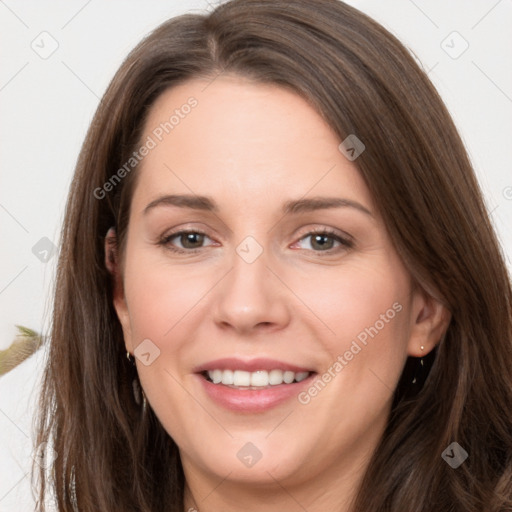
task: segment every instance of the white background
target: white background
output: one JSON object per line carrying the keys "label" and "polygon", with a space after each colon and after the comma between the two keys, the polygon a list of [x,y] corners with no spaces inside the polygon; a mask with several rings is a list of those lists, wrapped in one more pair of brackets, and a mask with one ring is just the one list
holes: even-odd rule
{"label": "white background", "polygon": [[[206,12],[212,8],[206,0],[132,1],[30,1],[0,0],[0,156],[0,238],[2,242],[0,265],[0,349],[6,348],[15,336],[15,324],[21,324],[39,331],[49,324],[50,298],[56,257],[43,264],[32,252],[33,247],[43,236],[57,243],[67,191],[80,147],[98,101],[116,70],[131,48],[148,32],[169,17],[189,11]],[[512,65],[512,2],[508,0],[361,0],[349,2],[384,25],[416,54],[448,106],[467,146],[511,268],[512,242]],[[16,512],[33,510],[29,479],[32,436],[32,421],[42,364],[42,352],[0,379],[0,512]],[[47,59],[41,58],[32,47],[50,49],[52,44],[59,47]],[[458,56],[467,44],[468,49]]]}

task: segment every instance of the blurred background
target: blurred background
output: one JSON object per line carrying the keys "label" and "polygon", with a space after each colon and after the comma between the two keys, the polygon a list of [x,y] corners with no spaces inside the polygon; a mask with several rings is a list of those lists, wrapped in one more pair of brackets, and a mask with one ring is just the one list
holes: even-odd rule
{"label": "blurred background", "polygon": [[[214,0],[145,0],[94,0],[38,1],[0,0],[0,237],[2,244],[0,259],[0,350],[7,349],[17,334],[16,323],[40,332],[48,329],[60,229],[67,192],[81,144],[98,103],[110,80],[124,58],[143,36],[169,17],[188,12],[207,13],[221,2]],[[351,0],[347,2],[374,18],[399,38],[415,55],[441,94],[457,125],[473,162],[511,271],[512,249],[512,7],[511,0]],[[0,512],[30,511],[35,507],[30,484],[34,414],[42,371],[44,351],[40,351],[9,372],[0,376]]]}

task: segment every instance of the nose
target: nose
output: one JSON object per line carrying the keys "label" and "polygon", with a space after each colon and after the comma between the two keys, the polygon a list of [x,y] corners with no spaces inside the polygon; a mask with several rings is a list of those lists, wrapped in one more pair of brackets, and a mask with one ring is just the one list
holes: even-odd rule
{"label": "nose", "polygon": [[241,257],[238,253],[234,255],[232,268],[218,285],[215,301],[213,319],[217,326],[224,330],[231,330],[238,335],[249,335],[264,332],[268,333],[283,329],[290,321],[291,294],[279,277],[279,270],[269,268],[270,259],[265,248],[261,255],[255,260],[251,262]]}

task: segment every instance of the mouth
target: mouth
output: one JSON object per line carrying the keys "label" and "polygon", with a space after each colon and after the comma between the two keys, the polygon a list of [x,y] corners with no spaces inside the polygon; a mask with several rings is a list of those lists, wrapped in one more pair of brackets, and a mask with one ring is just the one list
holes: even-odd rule
{"label": "mouth", "polygon": [[247,361],[236,358],[226,358],[217,360],[198,367],[193,370],[207,398],[217,405],[225,409],[239,413],[262,413],[281,404],[298,398],[299,392],[309,385],[318,373],[312,369],[269,359],[254,359]]}
{"label": "mouth", "polygon": [[288,370],[274,369],[269,371],[265,370],[259,370],[251,372],[242,370],[220,369],[215,369],[211,370],[205,370],[199,374],[205,379],[213,384],[226,386],[234,389],[249,390],[256,390],[267,389],[284,384],[288,385],[299,383],[308,378],[316,372],[310,371],[304,371],[296,372]]}

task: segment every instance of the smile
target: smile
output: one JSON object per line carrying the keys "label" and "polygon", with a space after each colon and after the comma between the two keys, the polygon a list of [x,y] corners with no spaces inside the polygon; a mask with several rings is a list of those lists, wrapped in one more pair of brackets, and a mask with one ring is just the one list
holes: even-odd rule
{"label": "smile", "polygon": [[259,389],[286,384],[298,383],[309,377],[313,372],[306,371],[302,372],[295,372],[287,370],[273,369],[269,371],[265,370],[259,370],[252,372],[242,370],[218,369],[204,371],[202,374],[208,381],[214,384],[220,384],[234,388],[251,390],[252,389]]}
{"label": "smile", "polygon": [[318,373],[310,368],[275,359],[259,358],[247,360],[230,357],[207,362],[192,369],[206,400],[226,410],[238,413],[262,413],[289,401],[294,401],[300,392],[307,388]]}

